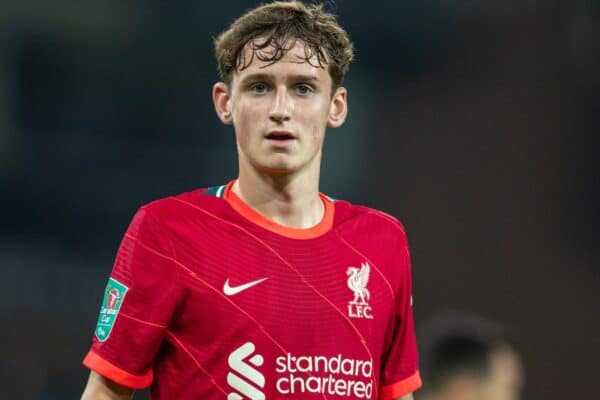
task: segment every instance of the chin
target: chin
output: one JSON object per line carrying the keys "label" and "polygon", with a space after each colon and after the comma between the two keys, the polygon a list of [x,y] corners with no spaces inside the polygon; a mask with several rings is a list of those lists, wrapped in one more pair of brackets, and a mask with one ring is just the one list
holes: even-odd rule
{"label": "chin", "polygon": [[256,165],[257,169],[258,169],[264,173],[275,176],[282,175],[287,175],[295,172],[300,169],[297,164],[291,163],[289,159],[284,161],[282,160],[271,160],[271,162],[267,162]]}
{"label": "chin", "polygon": [[271,165],[272,166],[264,166],[260,169],[265,173],[269,175],[276,176],[281,176],[288,175],[294,172],[296,170],[293,168],[288,167],[290,166],[283,166],[279,165],[275,166]]}
{"label": "chin", "polygon": [[298,169],[296,163],[292,162],[289,157],[274,157],[260,164],[259,169],[260,169],[270,174],[277,174],[279,175],[292,173]]}

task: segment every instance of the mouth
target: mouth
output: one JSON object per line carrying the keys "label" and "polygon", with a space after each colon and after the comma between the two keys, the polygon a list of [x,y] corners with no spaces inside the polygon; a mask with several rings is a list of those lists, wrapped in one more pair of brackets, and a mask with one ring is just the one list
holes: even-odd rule
{"label": "mouth", "polygon": [[295,139],[294,134],[293,136],[290,132],[284,131],[272,131],[267,134],[266,137],[267,140],[279,142],[284,142],[289,141]]}

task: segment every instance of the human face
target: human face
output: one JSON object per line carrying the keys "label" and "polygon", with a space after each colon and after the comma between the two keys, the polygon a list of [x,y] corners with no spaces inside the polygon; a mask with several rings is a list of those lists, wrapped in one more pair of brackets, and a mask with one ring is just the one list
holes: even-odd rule
{"label": "human face", "polygon": [[[248,168],[270,175],[284,175],[306,170],[312,171],[318,174],[326,126],[337,127],[343,123],[347,112],[346,101],[346,89],[340,88],[331,94],[332,80],[326,68],[320,68],[316,58],[306,63],[304,43],[299,39],[283,58],[273,64],[260,60],[252,54],[252,50],[248,45],[244,49],[247,59],[253,59],[248,67],[234,73],[231,84],[227,86],[223,83],[216,84],[213,90],[213,98],[217,112],[223,122],[234,124],[239,154],[241,174]],[[261,51],[270,56],[274,48],[267,48]]]}

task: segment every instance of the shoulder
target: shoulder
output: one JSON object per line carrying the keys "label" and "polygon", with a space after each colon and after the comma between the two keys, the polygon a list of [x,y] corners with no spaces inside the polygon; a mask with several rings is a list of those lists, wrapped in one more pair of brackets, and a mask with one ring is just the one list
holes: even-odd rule
{"label": "shoulder", "polygon": [[391,284],[393,288],[400,288],[405,282],[405,278],[410,270],[408,243],[404,226],[397,218],[385,212],[370,207],[355,205],[344,201],[336,202],[336,214],[340,209],[339,221],[334,227],[337,237],[353,251],[373,264]]}
{"label": "shoulder", "polygon": [[193,216],[194,218],[219,214],[226,208],[226,202],[222,199],[222,188],[220,194],[218,189],[225,187],[224,186],[217,186],[205,187],[177,194],[154,200],[141,206],[136,213],[136,218],[152,219],[160,224],[181,220],[186,220]]}
{"label": "shoulder", "polygon": [[361,205],[353,204],[344,200],[336,200],[336,212],[339,212],[336,224],[341,230],[348,226],[353,226],[356,230],[360,227],[368,228],[369,232],[373,230],[391,233],[404,237],[406,236],[405,226],[397,218],[383,211],[373,208]]}

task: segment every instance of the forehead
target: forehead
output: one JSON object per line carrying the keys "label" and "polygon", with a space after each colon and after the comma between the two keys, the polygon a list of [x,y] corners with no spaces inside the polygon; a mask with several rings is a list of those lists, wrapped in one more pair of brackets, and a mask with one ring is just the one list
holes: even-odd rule
{"label": "forehead", "polygon": [[248,75],[257,73],[278,75],[283,74],[292,74],[311,75],[318,79],[331,80],[327,66],[324,62],[320,65],[318,56],[313,51],[312,55],[309,49],[302,40],[296,40],[293,46],[281,56],[277,53],[283,50],[272,45],[260,49],[254,47],[254,43],[250,42],[245,45],[240,56],[240,66],[234,70],[233,76],[234,80],[242,78]]}

